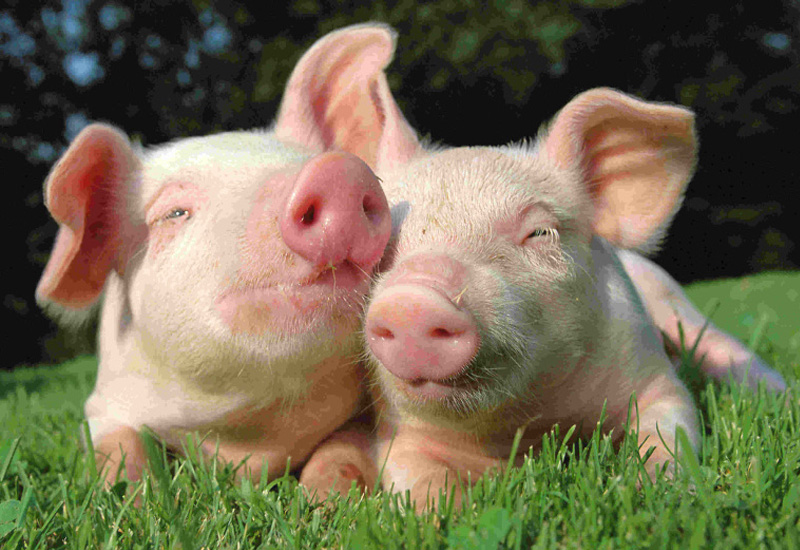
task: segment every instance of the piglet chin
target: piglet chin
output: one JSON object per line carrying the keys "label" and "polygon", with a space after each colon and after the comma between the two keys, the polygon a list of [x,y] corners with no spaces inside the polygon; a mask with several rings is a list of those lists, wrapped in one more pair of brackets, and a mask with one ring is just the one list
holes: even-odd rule
{"label": "piglet chin", "polygon": [[260,287],[235,289],[224,292],[216,301],[216,308],[221,318],[233,333],[257,335],[267,333],[291,335],[308,331],[318,326],[330,326],[335,329],[347,319],[357,319],[357,314],[369,284],[368,279],[358,267],[346,262],[331,269],[327,269],[312,279],[301,284],[277,284]]}

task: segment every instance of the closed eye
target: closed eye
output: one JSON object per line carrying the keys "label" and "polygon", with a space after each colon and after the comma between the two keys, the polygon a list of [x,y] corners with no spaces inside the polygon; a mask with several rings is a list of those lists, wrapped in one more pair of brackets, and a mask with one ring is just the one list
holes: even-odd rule
{"label": "closed eye", "polygon": [[557,241],[559,238],[559,234],[557,229],[553,228],[542,228],[532,231],[526,238],[526,240],[531,239],[545,238],[549,238],[554,241]]}

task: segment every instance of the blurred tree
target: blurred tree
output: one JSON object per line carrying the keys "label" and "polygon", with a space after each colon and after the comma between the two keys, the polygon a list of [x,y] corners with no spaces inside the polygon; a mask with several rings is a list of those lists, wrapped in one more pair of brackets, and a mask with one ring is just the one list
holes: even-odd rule
{"label": "blurred tree", "polygon": [[449,145],[497,144],[532,136],[570,97],[591,86],[612,86],[645,98],[684,104],[696,110],[702,147],[698,172],[658,261],[682,281],[738,275],[766,269],[795,269],[799,266],[796,223],[800,202],[794,196],[793,171],[786,168],[797,147],[794,140],[800,107],[800,4],[792,0],[711,0],[707,2],[612,0],[508,0],[374,1],[295,0],[287,3],[197,0],[180,2],[96,0],[48,0],[40,3],[7,0],[0,12],[0,161],[12,185],[2,207],[12,230],[3,267],[3,325],[18,327],[19,336],[7,339],[2,369],[24,362],[55,361],[92,347],[91,327],[81,339],[56,331],[34,304],[33,290],[47,258],[56,228],[42,204],[41,182],[66,145],[89,121],[109,121],[149,145],[181,136],[268,125],[277,108],[285,81],[301,53],[324,33],[345,25],[372,20],[384,21],[398,29],[398,54],[389,71],[390,83],[407,118],[420,132]]}

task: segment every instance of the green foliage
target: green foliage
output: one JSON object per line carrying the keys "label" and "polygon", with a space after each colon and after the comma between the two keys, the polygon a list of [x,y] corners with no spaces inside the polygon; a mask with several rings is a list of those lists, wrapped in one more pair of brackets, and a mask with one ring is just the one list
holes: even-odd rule
{"label": "green foliage", "polygon": [[[479,74],[493,74],[508,84],[516,101],[524,101],[537,79],[537,73],[553,70],[560,72],[565,61],[565,44],[584,27],[577,14],[582,9],[603,10],[631,4],[634,0],[580,0],[527,2],[522,0],[495,0],[491,2],[465,1],[448,1],[420,3],[410,0],[401,0],[392,3],[375,2],[366,4],[358,2],[340,2],[335,11],[320,19],[315,37],[355,22],[380,21],[390,24],[398,30],[401,45],[391,72],[406,74],[423,60],[431,67],[430,80],[424,84],[434,90],[443,90],[457,80],[471,81]],[[295,13],[304,16],[319,16],[322,12],[318,1],[298,0],[291,5]],[[273,74],[277,57],[264,55],[259,66],[259,75]],[[276,81],[260,77],[258,82],[259,98],[272,98],[272,94],[262,93]],[[274,49],[269,43],[264,49]]]}

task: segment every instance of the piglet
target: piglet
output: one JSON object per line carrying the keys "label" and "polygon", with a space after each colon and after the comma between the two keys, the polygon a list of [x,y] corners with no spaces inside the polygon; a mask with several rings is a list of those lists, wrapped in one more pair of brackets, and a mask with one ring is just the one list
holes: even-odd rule
{"label": "piglet", "polygon": [[[638,416],[630,419],[638,427],[642,451],[655,446],[647,470],[673,460],[676,427],[686,430],[691,446],[697,446],[696,409],[664,351],[661,330],[670,349],[680,345],[680,324],[690,347],[705,329],[697,348],[705,373],[722,379],[730,373],[753,384],[762,379],[773,389],[785,389],[783,379],[731,336],[714,327],[692,306],[674,279],[640,254],[656,247],[680,201],[694,167],[696,149],[691,112],[681,108],[642,102],[611,90],[592,90],[570,102],[547,131],[533,144],[494,148],[425,149],[396,106],[382,71],[393,55],[395,34],[390,28],[375,24],[370,48],[372,65],[361,67],[353,82],[354,109],[333,124],[342,128],[357,126],[372,134],[375,147],[366,158],[382,179],[391,204],[395,235],[380,266],[385,272],[374,289],[366,319],[365,334],[375,378],[380,382],[374,394],[380,420],[375,441],[339,437],[335,456],[317,462],[346,471],[371,462],[362,473],[371,480],[386,459],[383,482],[386,489],[410,490],[414,501],[423,502],[457,474],[474,476],[506,462],[516,428],[526,427],[523,446],[538,447],[541,438],[554,424],[577,425],[584,436],[594,429],[607,399],[609,416],[604,426],[619,438],[628,416],[629,397],[638,396]],[[340,49],[357,50],[363,46],[342,34]]]}
{"label": "piglet", "polygon": [[[378,456],[389,455],[382,483],[399,491],[408,490],[418,506],[445,487],[445,480],[474,478],[508,459],[516,429],[523,428],[522,448],[536,448],[554,425],[577,426],[577,435],[590,436],[605,409],[607,416],[602,428],[619,439],[628,421],[637,429],[642,454],[655,447],[647,465],[648,472],[675,460],[674,453],[695,451],[676,447],[676,429],[684,429],[693,448],[699,443],[696,409],[689,393],[680,381],[614,247],[647,250],[663,235],[695,166],[695,139],[692,113],[678,107],[643,102],[609,89],[594,89],[571,100],[535,142],[503,147],[460,148],[428,153],[411,160],[400,173],[380,174],[394,194],[399,230],[393,245],[393,264],[374,287],[364,327],[372,365],[386,401],[379,433]],[[635,395],[639,405],[630,411],[630,396]]]}
{"label": "piglet", "polygon": [[[129,479],[138,479],[147,462],[138,432],[146,427],[177,451],[191,434],[199,433],[204,454],[242,465],[238,472],[274,476],[303,464],[315,449],[363,407],[364,373],[358,362],[360,314],[371,276],[389,239],[391,224],[386,198],[373,171],[353,153],[369,154],[356,131],[332,130],[324,118],[334,119],[350,109],[353,75],[340,67],[369,67],[370,29],[350,28],[320,40],[300,61],[291,78],[276,124],[269,130],[240,131],[178,140],[149,149],[131,143],[125,133],[105,124],[91,124],[79,134],[49,174],[44,191],[47,208],[60,226],[51,256],[37,288],[37,300],[65,324],[77,324],[100,307],[99,370],[96,386],[85,406],[92,442],[107,481],[113,481],[124,462]],[[362,46],[357,51],[337,49],[336,36],[345,33]],[[322,53],[329,65],[321,67],[317,60]],[[315,485],[313,473],[305,480]]]}

